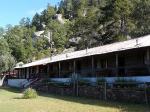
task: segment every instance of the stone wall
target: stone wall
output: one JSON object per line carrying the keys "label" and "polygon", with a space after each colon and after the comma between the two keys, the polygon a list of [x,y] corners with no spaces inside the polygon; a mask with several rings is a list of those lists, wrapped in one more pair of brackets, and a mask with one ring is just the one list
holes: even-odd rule
{"label": "stone wall", "polygon": [[124,102],[141,103],[143,104],[147,102],[150,104],[150,91],[146,91],[145,93],[145,89],[127,89],[119,88],[115,89],[117,88],[113,88],[109,89],[111,88],[105,90],[104,88],[96,86],[79,86],[74,89],[74,87],[72,86],[65,87],[61,86],[53,85],[48,85],[46,89],[44,90],[47,91],[49,93],[61,95],[75,96],[91,98],[95,99],[106,100],[119,101]]}
{"label": "stone wall", "polygon": [[66,87],[55,85],[49,85],[48,88],[48,93],[51,93],[61,95],[66,95],[73,96],[75,92],[74,91],[73,87],[71,86]]}
{"label": "stone wall", "polygon": [[102,87],[87,86],[79,86],[78,89],[78,94],[77,95],[81,97],[85,97],[97,99],[102,99],[103,101],[104,97],[104,89],[100,88]]}
{"label": "stone wall", "polygon": [[[143,90],[139,90],[125,89],[108,89],[107,92],[107,98],[108,100],[119,101],[129,102],[136,103],[146,103],[145,91]],[[150,102],[150,99],[149,100]]]}

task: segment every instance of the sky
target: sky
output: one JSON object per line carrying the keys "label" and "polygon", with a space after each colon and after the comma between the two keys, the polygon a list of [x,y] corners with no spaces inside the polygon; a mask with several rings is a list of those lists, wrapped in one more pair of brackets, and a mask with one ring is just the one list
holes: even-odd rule
{"label": "sky", "polygon": [[23,17],[27,17],[32,18],[36,12],[40,13],[42,11],[45,9],[46,9],[48,3],[53,6],[58,5],[58,3],[62,0],[1,0],[0,3],[0,26],[3,27],[4,27],[9,24],[14,25],[20,24],[19,23],[19,22]]}

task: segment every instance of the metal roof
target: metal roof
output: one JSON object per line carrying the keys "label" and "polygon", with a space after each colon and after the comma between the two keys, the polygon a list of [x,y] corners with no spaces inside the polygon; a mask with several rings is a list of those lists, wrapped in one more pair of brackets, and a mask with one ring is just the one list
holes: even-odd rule
{"label": "metal roof", "polygon": [[114,52],[126,50],[137,48],[146,47],[150,46],[150,35],[146,35],[148,36],[145,36],[138,38],[125,41],[121,42],[117,42],[115,43],[102,46],[92,48],[78,51],[73,52],[69,53],[61,54],[47,58],[46,58],[39,60],[29,63],[22,65],[24,66],[18,67],[14,67],[17,68],[24,68],[34,66],[40,65],[44,65],[50,63],[66,60],[79,58],[88,56],[102,54]]}

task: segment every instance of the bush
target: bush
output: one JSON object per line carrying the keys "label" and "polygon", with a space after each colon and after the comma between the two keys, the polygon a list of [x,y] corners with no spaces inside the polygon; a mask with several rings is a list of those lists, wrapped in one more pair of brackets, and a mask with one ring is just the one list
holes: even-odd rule
{"label": "bush", "polygon": [[82,78],[78,80],[78,85],[81,86],[90,86],[91,84],[91,83],[88,79],[84,79]]}
{"label": "bush", "polygon": [[68,87],[73,85],[73,82],[69,81],[70,82],[63,82],[51,80],[49,80],[48,84],[53,86],[64,87]]}
{"label": "bush", "polygon": [[23,96],[23,98],[28,99],[36,98],[38,96],[36,90],[32,89],[33,88],[29,88],[25,90]]}
{"label": "bush", "polygon": [[102,77],[103,78],[98,78],[96,81],[97,85],[104,85],[105,82],[106,84],[107,80],[106,79]]}
{"label": "bush", "polygon": [[114,87],[121,88],[137,88],[138,86],[138,82],[136,80],[132,79],[119,78],[115,80]]}

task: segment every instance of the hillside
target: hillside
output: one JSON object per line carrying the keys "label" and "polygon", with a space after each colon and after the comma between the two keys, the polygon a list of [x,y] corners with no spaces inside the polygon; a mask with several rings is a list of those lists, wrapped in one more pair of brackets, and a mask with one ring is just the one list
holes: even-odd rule
{"label": "hillside", "polygon": [[[66,49],[71,49],[71,51],[89,48],[106,44],[112,43],[117,41],[121,41],[146,35],[150,33],[150,9],[149,11],[150,4],[150,0],[131,0],[133,1],[125,0],[80,0],[62,0],[59,5],[54,7],[48,4],[47,8],[40,13],[41,14],[36,13],[31,21],[28,17],[26,17],[21,19],[19,25],[14,26],[8,25],[5,29],[1,28],[0,33],[1,38],[0,39],[0,61],[3,62],[0,66],[5,67],[0,71],[5,71],[12,68],[15,62],[24,62],[24,63],[58,54],[58,53],[67,52],[69,51]],[[8,62],[5,61],[7,58]]]}

